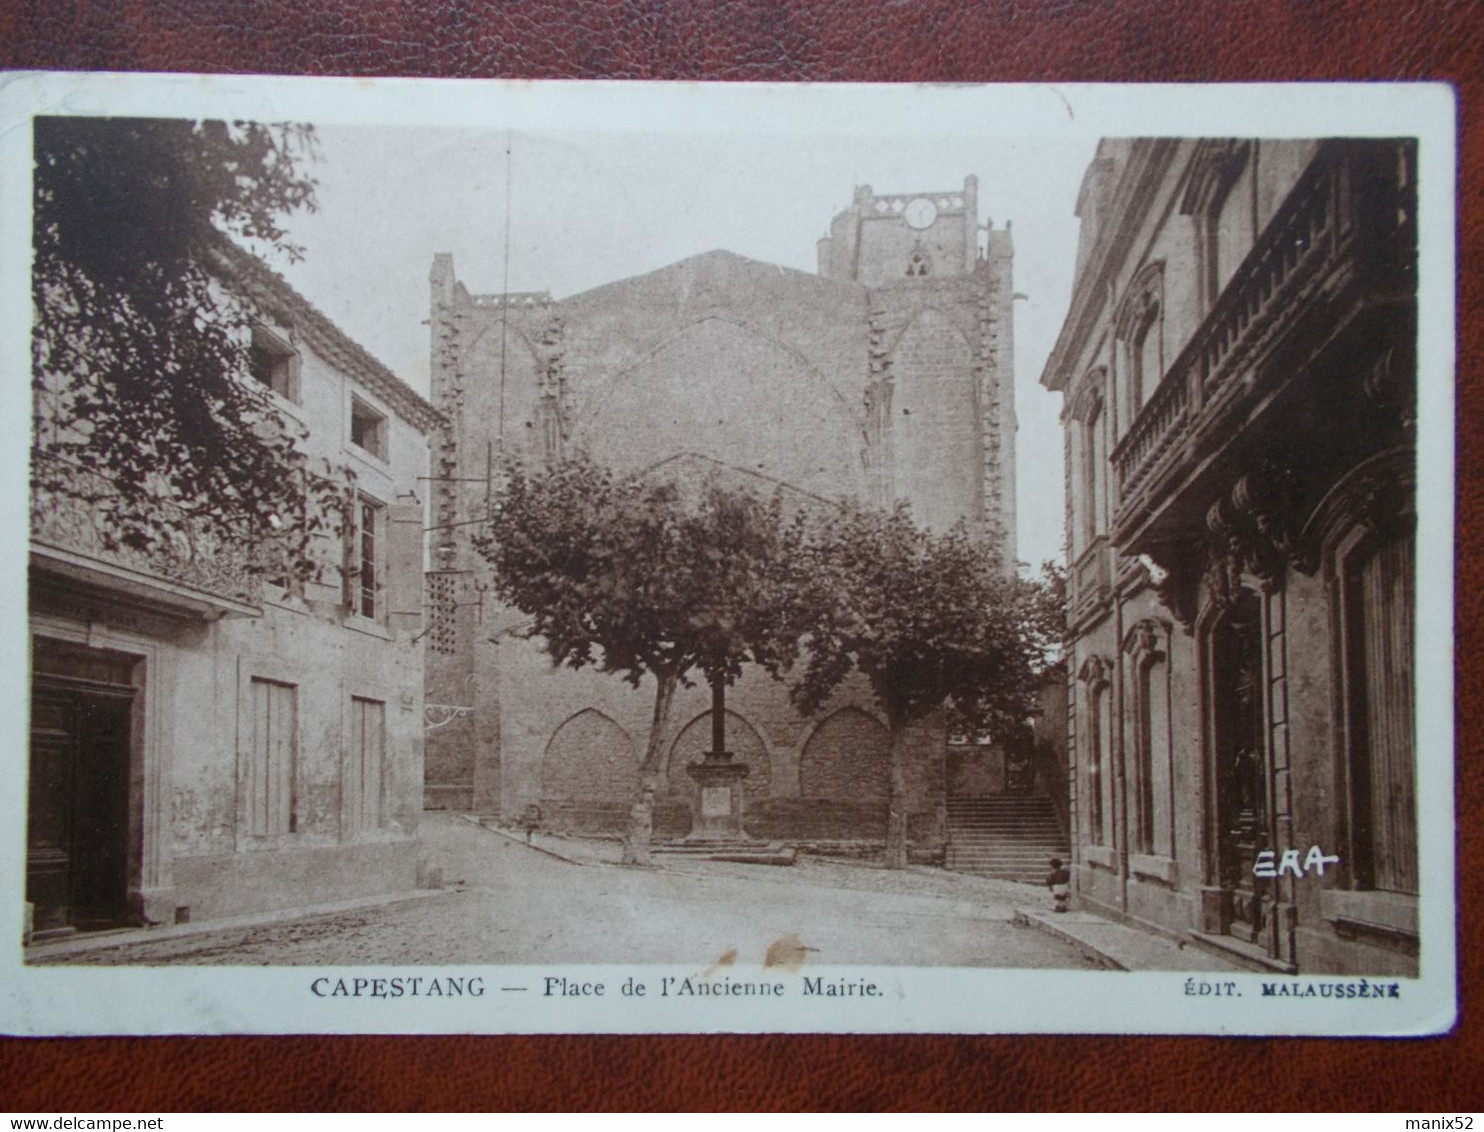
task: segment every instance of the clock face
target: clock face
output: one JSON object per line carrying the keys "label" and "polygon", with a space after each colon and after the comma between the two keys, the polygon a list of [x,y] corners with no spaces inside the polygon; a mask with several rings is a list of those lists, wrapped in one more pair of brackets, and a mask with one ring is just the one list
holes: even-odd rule
{"label": "clock face", "polygon": [[917,198],[908,203],[903,214],[904,218],[909,226],[915,229],[924,229],[932,225],[936,218],[937,210],[932,201],[924,198]]}

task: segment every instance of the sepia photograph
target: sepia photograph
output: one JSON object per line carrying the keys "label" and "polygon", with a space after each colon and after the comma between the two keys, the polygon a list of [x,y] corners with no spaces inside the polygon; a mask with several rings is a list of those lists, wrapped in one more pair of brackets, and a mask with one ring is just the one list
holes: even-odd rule
{"label": "sepia photograph", "polygon": [[1,92],[7,133],[0,217],[14,504],[29,510],[25,581],[5,608],[12,724],[4,749],[10,902],[1,1025],[12,1033],[727,1030],[1409,1033],[1445,1031],[1454,1017],[1452,660],[1453,102],[1439,87],[1187,89],[996,88],[466,84],[36,75]]}

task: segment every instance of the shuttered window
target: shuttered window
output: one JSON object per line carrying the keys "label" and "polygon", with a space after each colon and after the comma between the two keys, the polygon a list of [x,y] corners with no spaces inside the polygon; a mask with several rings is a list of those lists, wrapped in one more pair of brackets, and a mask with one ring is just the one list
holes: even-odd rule
{"label": "shuttered window", "polygon": [[254,836],[270,836],[295,832],[297,828],[297,688],[293,685],[255,678],[251,682],[251,719],[245,787],[247,831]]}
{"label": "shuttered window", "polygon": [[351,703],[351,728],[348,783],[352,824],[356,830],[373,830],[383,827],[385,814],[385,702],[353,696]]}
{"label": "shuttered window", "polygon": [[1412,581],[1412,541],[1408,535],[1384,541],[1366,539],[1345,562],[1344,607],[1351,777],[1351,818],[1356,877],[1359,887],[1404,893],[1418,892],[1414,748]]}

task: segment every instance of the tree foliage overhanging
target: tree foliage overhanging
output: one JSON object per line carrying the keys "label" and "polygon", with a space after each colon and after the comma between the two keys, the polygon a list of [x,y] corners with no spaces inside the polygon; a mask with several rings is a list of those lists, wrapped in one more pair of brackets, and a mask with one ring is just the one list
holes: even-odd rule
{"label": "tree foliage overhanging", "polygon": [[314,182],[300,171],[314,144],[310,127],[207,121],[42,117],[35,122],[33,387],[36,397],[35,446],[34,476],[74,493],[85,480],[109,485],[93,499],[117,541],[146,548],[170,538],[172,523],[212,522],[233,535],[266,532],[282,515],[307,517],[308,474],[296,444],[261,388],[243,379],[248,366],[247,312],[219,279],[222,242],[229,237],[296,256],[281,222],[289,212],[314,208]]}

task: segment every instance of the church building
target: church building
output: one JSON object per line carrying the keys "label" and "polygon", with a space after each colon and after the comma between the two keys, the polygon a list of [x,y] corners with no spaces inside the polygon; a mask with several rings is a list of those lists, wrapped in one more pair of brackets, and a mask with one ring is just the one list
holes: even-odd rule
{"label": "church building", "polygon": [[[861,186],[818,244],[818,271],[811,274],[717,250],[559,300],[544,293],[473,295],[456,279],[452,255],[438,254],[431,269],[431,399],[449,424],[433,441],[426,805],[512,819],[536,803],[548,826],[595,831],[620,829],[633,798],[654,692],[599,673],[558,670],[522,633],[523,619],[491,596],[485,564],[473,548],[490,480],[507,457],[538,468],[579,449],[623,474],[724,475],[769,497],[778,488],[830,500],[848,497],[884,506],[907,499],[918,522],[941,531],[960,521],[999,548],[1008,569],[1015,559],[1011,232],[978,223],[978,181],[970,176],[958,190],[887,195]],[[752,835],[798,842],[881,842],[886,820],[888,738],[883,716],[862,684],[812,719],[794,712],[782,685],[749,671],[727,695],[726,744],[748,766],[746,827]],[[675,836],[690,828],[686,766],[710,747],[709,692],[700,686],[679,691],[666,740],[668,793],[657,807],[657,836]],[[941,721],[915,737],[923,752],[910,788],[910,830],[918,851],[941,852],[947,833],[946,733]]]}

